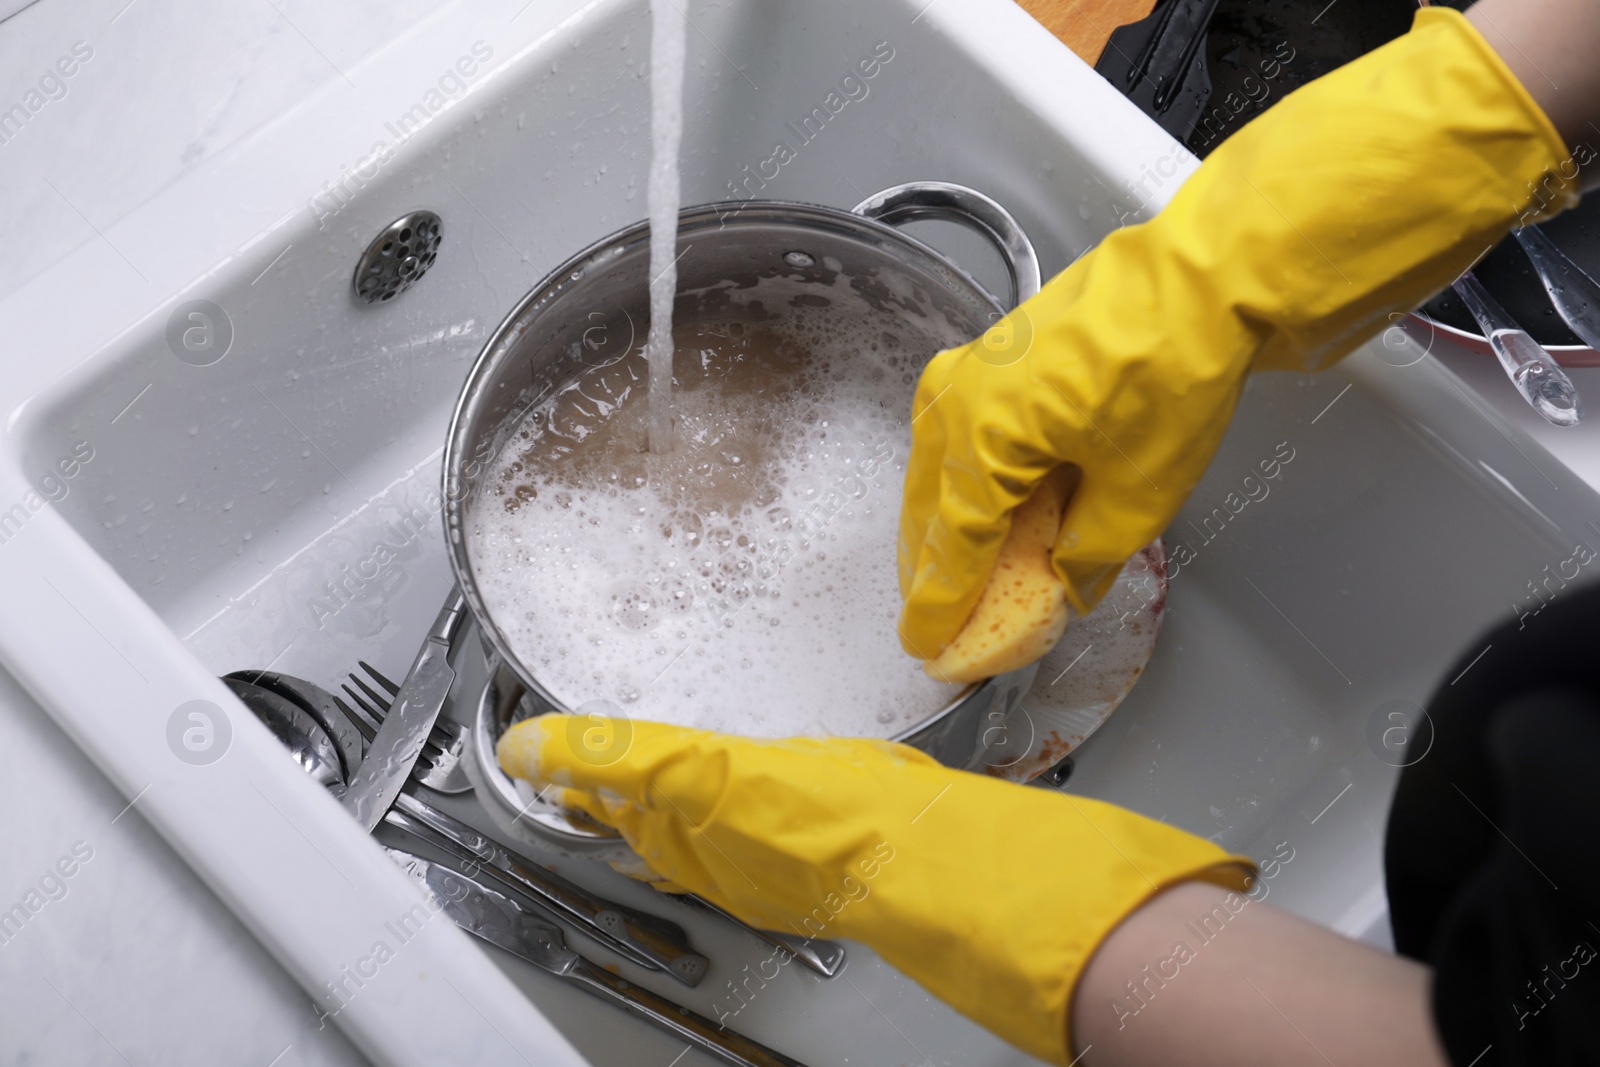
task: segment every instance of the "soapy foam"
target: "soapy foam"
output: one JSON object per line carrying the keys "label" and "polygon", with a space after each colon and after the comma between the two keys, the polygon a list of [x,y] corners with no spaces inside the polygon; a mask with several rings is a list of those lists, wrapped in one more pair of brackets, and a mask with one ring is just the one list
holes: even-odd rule
{"label": "soapy foam", "polygon": [[468,550],[488,607],[522,662],[570,709],[599,699],[632,716],[758,736],[892,736],[948,705],[960,688],[934,682],[900,649],[894,628],[900,605],[894,553],[912,392],[926,352],[885,333],[867,342],[838,308],[789,307],[780,323],[685,323],[675,327],[675,451],[664,455],[645,451],[647,362],[642,349],[585,374],[537,407],[512,436],[467,517]]}

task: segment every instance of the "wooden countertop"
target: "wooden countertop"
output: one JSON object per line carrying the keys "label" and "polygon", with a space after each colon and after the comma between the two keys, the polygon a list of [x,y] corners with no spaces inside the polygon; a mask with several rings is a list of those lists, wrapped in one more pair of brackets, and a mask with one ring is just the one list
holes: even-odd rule
{"label": "wooden countertop", "polygon": [[1120,26],[1141,20],[1153,10],[1155,0],[1018,0],[1020,6],[1065,43],[1091,66],[1096,63],[1113,30]]}

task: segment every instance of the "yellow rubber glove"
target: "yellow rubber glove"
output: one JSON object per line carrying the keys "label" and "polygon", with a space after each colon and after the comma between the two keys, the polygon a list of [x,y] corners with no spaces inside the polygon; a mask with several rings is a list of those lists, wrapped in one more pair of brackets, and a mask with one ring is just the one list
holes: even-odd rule
{"label": "yellow rubber glove", "polygon": [[[1535,188],[1576,190],[1555,171],[1568,156],[1554,127],[1486,42],[1453,9],[1424,8],[1408,34],[1289,95],[1217,148],[1152,221],[1115,232],[980,339],[934,358],[917,387],[900,532],[901,638],[907,653],[926,660],[938,656],[967,620],[994,565],[1013,510],[1048,471],[1066,463],[1081,467],[1081,479],[1055,543],[1051,561],[1074,611],[1084,613],[1103,595],[1125,560],[1164,530],[1209,464],[1251,368],[1319,369],[1447,285],[1536,205]],[[1573,190],[1555,198],[1556,210],[1577,200]]]}
{"label": "yellow rubber glove", "polygon": [[618,829],[647,865],[677,888],[695,892],[756,926],[811,936],[862,941],[946,1003],[1032,1055],[1061,1065],[1070,1062],[1069,1009],[1075,984],[1095,949],[1120,920],[1162,889],[1188,879],[1206,879],[1243,891],[1251,864],[1200,838],[1105,803],[950,769],[911,747],[873,740],[755,740],[644,722],[616,721],[596,732],[588,718],[549,715],[522,722],[506,733],[497,747],[502,769],[539,787],[566,786],[563,801]]}

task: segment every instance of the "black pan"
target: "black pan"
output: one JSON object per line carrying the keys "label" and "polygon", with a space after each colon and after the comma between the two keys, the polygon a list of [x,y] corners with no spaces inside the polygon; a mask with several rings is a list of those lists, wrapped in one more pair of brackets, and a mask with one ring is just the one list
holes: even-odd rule
{"label": "black pan", "polygon": [[[1476,275],[1519,324],[1544,346],[1574,346],[1579,352],[1554,351],[1558,361],[1570,365],[1593,365],[1593,358],[1583,356],[1590,351],[1571,331],[1556,312],[1524,252],[1514,237],[1509,237],[1494,248],[1473,268]],[[1600,191],[1581,201],[1578,207],[1563,213],[1540,227],[1572,261],[1595,278],[1600,278]],[[1439,322],[1477,337],[1482,335],[1471,315],[1449,288],[1426,303],[1422,311]]]}

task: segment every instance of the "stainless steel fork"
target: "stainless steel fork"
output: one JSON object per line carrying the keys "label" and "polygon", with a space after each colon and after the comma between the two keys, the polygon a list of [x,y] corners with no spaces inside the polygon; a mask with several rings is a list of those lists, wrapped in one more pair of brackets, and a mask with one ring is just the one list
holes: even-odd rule
{"label": "stainless steel fork", "polygon": [[[460,724],[441,719],[434,724],[413,771],[413,780],[426,787],[442,793],[459,794],[472,789],[462,758],[469,731]],[[333,701],[369,742],[374,737],[400,687],[365,661],[358,661],[359,666],[372,682],[356,672],[349,673],[350,682],[341,686],[351,703],[335,696]]]}

